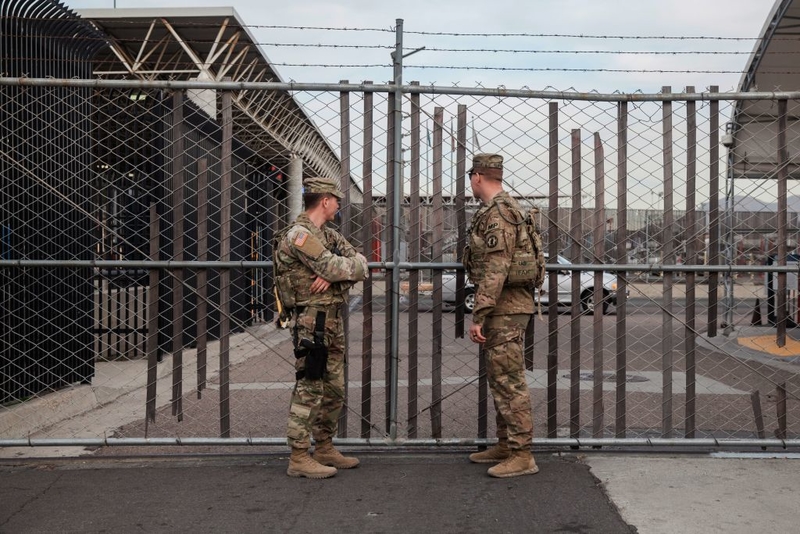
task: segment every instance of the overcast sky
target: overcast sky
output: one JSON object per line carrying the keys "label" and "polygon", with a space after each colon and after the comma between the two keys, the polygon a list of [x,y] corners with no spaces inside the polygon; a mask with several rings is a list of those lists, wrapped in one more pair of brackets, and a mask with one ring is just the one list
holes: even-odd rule
{"label": "overcast sky", "polygon": [[[629,92],[659,93],[667,85],[676,93],[691,85],[701,92],[716,84],[724,92],[737,90],[744,68],[774,4],[773,0],[587,0],[500,0],[478,3],[455,0],[406,0],[392,4],[370,0],[308,0],[295,2],[194,0],[116,0],[116,8],[233,7],[283,80],[334,83],[340,81],[386,83],[392,79],[390,54],[395,44],[395,19],[403,19],[405,54],[420,47],[427,48],[404,59],[403,81],[441,86],[529,88],[602,93]],[[443,96],[435,104],[447,106],[445,124],[452,123],[456,103],[466,102],[482,137],[480,150],[503,151],[509,158],[511,176],[534,177],[524,194],[546,190],[547,163],[546,102],[511,102],[518,108],[503,108],[490,98],[471,102]],[[629,172],[633,181],[628,202],[657,204],[656,193],[661,186],[659,104],[632,107]],[[592,133],[599,131],[605,141],[614,138],[615,107],[581,103],[561,107],[563,161],[569,161],[569,129],[583,128],[587,173],[590,169]],[[338,122],[327,115],[334,114],[339,104],[314,95],[296,96],[335,146]],[[680,119],[676,127],[676,188],[683,187],[682,137]],[[115,0],[64,0],[70,9],[112,8]],[[616,156],[612,142],[606,150],[607,172],[612,173]],[[707,181],[707,163],[701,161],[699,181]],[[759,197],[765,186],[759,185],[747,193]],[[720,111],[726,117],[732,109],[728,103]],[[698,143],[707,147],[702,131]],[[698,108],[701,118],[706,111],[702,104]],[[495,34],[526,34],[522,36],[501,36]],[[707,157],[701,147],[700,159]]]}
{"label": "overcast sky", "polygon": [[[473,33],[509,33],[608,36],[757,38],[774,3],[770,0],[572,0],[548,1],[498,0],[478,3],[459,0],[408,0],[392,3],[369,0],[307,0],[298,2],[193,0],[116,0],[117,8],[233,6],[272,62],[278,64],[373,65],[388,64],[395,37],[391,31],[329,31],[266,28],[262,26],[285,26],[391,30],[397,18],[404,19],[404,43],[407,50],[424,46],[428,49],[405,59],[404,82],[415,80],[428,84],[545,89],[611,92],[615,91],[657,93],[667,84],[677,91],[690,84],[704,90],[710,85],[719,85],[724,92],[736,89],[741,75],[728,73],[584,72],[493,70],[498,69],[590,69],[735,71],[744,69],[755,40],[694,40],[538,37],[437,36],[416,34],[412,32]],[[389,67],[293,67],[277,65],[284,80],[334,82],[341,80],[386,82],[392,78]],[[568,54],[515,52],[440,52],[432,48],[464,50],[532,50],[726,52],[722,54],[659,55],[629,54]],[[114,7],[114,0],[66,0],[64,4],[73,9]],[[387,48],[367,49],[274,46],[274,44],[325,44],[375,46]],[[421,68],[417,66],[481,67],[473,70]]]}

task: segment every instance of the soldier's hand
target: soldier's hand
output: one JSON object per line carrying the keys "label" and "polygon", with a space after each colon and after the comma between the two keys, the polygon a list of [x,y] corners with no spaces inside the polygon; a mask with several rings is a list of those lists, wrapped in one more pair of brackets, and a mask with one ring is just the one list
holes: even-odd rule
{"label": "soldier's hand", "polygon": [[469,339],[475,343],[484,343],[486,340],[482,332],[482,325],[477,324],[473,323],[469,329]]}
{"label": "soldier's hand", "polygon": [[311,293],[321,293],[325,291],[329,288],[331,284],[327,281],[319,276],[315,276],[315,280],[311,283],[310,289]]}
{"label": "soldier's hand", "polygon": [[368,261],[366,257],[359,253],[356,253],[355,257],[361,266],[361,270],[356,275],[356,281],[360,281],[369,278],[369,274]]}

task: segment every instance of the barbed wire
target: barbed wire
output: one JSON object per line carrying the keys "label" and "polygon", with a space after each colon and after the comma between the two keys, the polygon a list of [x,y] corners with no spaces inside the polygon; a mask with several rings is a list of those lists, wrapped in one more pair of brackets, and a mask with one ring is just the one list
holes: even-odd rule
{"label": "barbed wire", "polygon": [[[672,50],[667,51],[649,50],[602,50],[532,49],[456,48],[424,47],[424,52],[488,53],[552,54],[626,55],[749,55],[752,51],[729,51],[695,50],[684,51]],[[300,48],[366,49],[395,50],[395,46],[383,45],[363,45],[308,43],[290,43],[260,42],[255,44],[262,46]],[[800,54],[800,49],[790,51],[776,51],[766,52],[765,55],[795,55]],[[409,51],[418,49],[415,47],[403,49]]]}
{"label": "barbed wire", "polygon": [[[646,74],[701,74],[720,75],[729,74],[742,75],[747,69],[728,69],[700,68],[694,69],[650,68],[562,67],[533,67],[474,65],[406,64],[403,68],[425,70],[519,72],[534,72]],[[572,50],[561,48],[554,49],[490,48],[424,47],[425,52],[469,54],[481,53],[486,54],[563,55],[596,55],[667,56],[741,56],[752,52],[737,50],[607,50],[592,49]],[[427,36],[468,37],[535,37],[585,39],[628,40],[717,41],[758,41],[764,37],[687,36],[604,35],[600,34],[538,33],[483,33],[412,31],[404,30],[404,34]],[[256,46],[295,48],[369,50],[392,51],[395,46],[376,44],[357,44],[278,42],[255,42]],[[292,62],[270,63],[275,67],[295,68],[360,69],[378,68],[385,69],[393,66],[389,61],[376,63],[332,63]],[[394,28],[375,28],[277,25],[254,25],[241,25],[248,29],[312,30],[346,32],[395,32]],[[790,68],[779,70],[764,71],[765,74],[790,75],[799,73]],[[766,55],[781,55],[800,54],[800,50],[768,51]],[[187,24],[193,26],[219,27],[217,23],[196,22]],[[211,44],[217,41],[198,39],[190,42]],[[773,36],[773,40],[790,39],[796,41],[795,37]],[[119,21],[134,24],[141,24],[141,21]],[[415,47],[408,47],[404,50],[421,50]],[[141,40],[131,39],[138,45]]]}
{"label": "barbed wire", "polygon": [[[515,32],[448,32],[416,31],[403,29],[403,35],[412,35],[458,37],[515,37],[538,38],[591,39],[630,40],[667,40],[690,41],[759,41],[768,38],[764,36],[750,37],[740,36],[682,35],[636,35],[602,34],[539,33]],[[241,24],[241,28],[252,29],[273,29],[282,30],[348,32],[365,32],[396,33],[395,27],[391,26],[385,28],[355,27],[305,26],[279,25]],[[7,17],[2,20],[13,21],[33,21],[50,20],[63,22],[63,18],[37,17]],[[217,23],[181,21],[182,26],[191,27],[204,27],[219,28]],[[787,36],[773,35],[769,40],[797,40],[797,36]],[[140,20],[124,20],[120,19],[114,22],[119,24],[142,25]]]}
{"label": "barbed wire", "polygon": [[[719,69],[627,69],[578,67],[510,67],[470,65],[459,66],[455,65],[422,65],[404,64],[403,69],[468,71],[527,72],[563,72],[586,73],[619,73],[684,74],[744,74],[747,70],[735,69],[731,70]],[[393,68],[392,63],[304,63],[270,62],[271,67],[302,68],[348,69]],[[800,74],[800,70],[762,70],[761,74],[789,75]],[[194,71],[197,67],[193,62],[175,63],[176,67],[180,67]],[[15,59],[28,59],[21,57]],[[96,74],[102,75],[103,71]]]}
{"label": "barbed wire", "polygon": [[[499,53],[544,55],[548,54],[561,55],[750,55],[752,51],[732,50],[640,50],[564,49],[530,49],[508,48],[452,48],[432,47],[424,46],[424,52],[471,53]],[[390,45],[311,43],[253,42],[257,46],[280,48],[296,48],[374,50],[393,51],[396,47]],[[185,39],[186,44],[194,44],[213,45],[216,41],[212,39]],[[763,55],[800,55],[800,50],[789,50],[787,51],[766,51]],[[135,38],[115,39],[119,43],[141,44],[141,39]],[[101,38],[84,37],[81,41],[106,41]],[[71,40],[75,37],[52,36],[51,39]],[[419,51],[419,47],[406,47],[403,51]],[[9,33],[8,37],[24,37],[26,35]]]}
{"label": "barbed wire", "polygon": [[[403,69],[430,69],[453,70],[502,71],[545,72],[579,72],[588,73],[597,72],[620,73],[659,73],[682,74],[742,74],[747,71],[740,69],[728,70],[678,69],[627,69],[593,68],[540,67],[506,67],[472,66],[434,65],[416,65],[404,64]],[[391,68],[392,64],[334,64],[312,63],[270,63],[274,66],[289,67],[349,68]],[[763,70],[761,74],[800,74],[800,70],[796,71],[790,70]]]}
{"label": "barbed wire", "polygon": [[[411,35],[466,37],[520,37],[543,38],[569,38],[592,39],[637,40],[687,40],[756,41],[764,39],[764,37],[713,36],[676,36],[664,35],[659,36],[627,35],[581,34],[539,33],[514,33],[506,32],[502,33],[448,32],[413,31],[404,29],[402,33]],[[249,28],[276,29],[303,30],[330,31],[386,32],[393,33],[397,30],[393,28],[361,28],[310,26],[271,25],[245,25]],[[796,37],[785,37],[773,36],[771,40],[796,40]]]}
{"label": "barbed wire", "polygon": [[517,37],[550,38],[589,39],[637,40],[709,40],[732,41],[757,41],[763,39],[762,37],[690,36],[671,36],[667,35],[659,36],[621,35],[583,34],[540,34],[518,33],[469,33],[447,32],[417,32],[404,30],[403,34],[410,34],[434,36],[471,37]]}

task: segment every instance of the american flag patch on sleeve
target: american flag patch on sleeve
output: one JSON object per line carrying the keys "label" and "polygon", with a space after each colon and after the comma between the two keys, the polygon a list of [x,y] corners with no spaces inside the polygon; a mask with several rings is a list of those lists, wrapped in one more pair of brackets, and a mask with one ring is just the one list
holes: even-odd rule
{"label": "american flag patch on sleeve", "polygon": [[305,243],[307,239],[309,234],[306,232],[302,232],[297,235],[297,236],[294,241],[294,245],[298,247],[302,247]]}

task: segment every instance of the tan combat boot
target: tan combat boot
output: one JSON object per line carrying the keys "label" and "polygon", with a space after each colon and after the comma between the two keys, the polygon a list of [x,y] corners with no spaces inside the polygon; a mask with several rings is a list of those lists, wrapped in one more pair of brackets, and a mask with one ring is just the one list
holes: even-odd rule
{"label": "tan combat boot", "polygon": [[309,454],[307,449],[292,448],[287,475],[291,477],[303,477],[315,479],[322,479],[334,476],[337,472],[336,468],[322,465],[313,459]]}
{"label": "tan combat boot", "polygon": [[487,472],[489,476],[500,478],[506,478],[538,473],[539,470],[537,466],[530,450],[526,449],[524,450],[512,450],[510,457],[499,464],[490,468]]}
{"label": "tan combat boot", "polygon": [[500,440],[496,445],[484,451],[474,453],[469,456],[469,460],[474,463],[495,463],[500,462],[508,458],[512,454],[508,446],[507,440]]}
{"label": "tan combat boot", "polygon": [[348,469],[357,467],[361,462],[355,457],[347,457],[342,455],[339,451],[335,449],[331,440],[317,442],[313,456],[314,460],[325,466],[332,466],[338,469]]}

